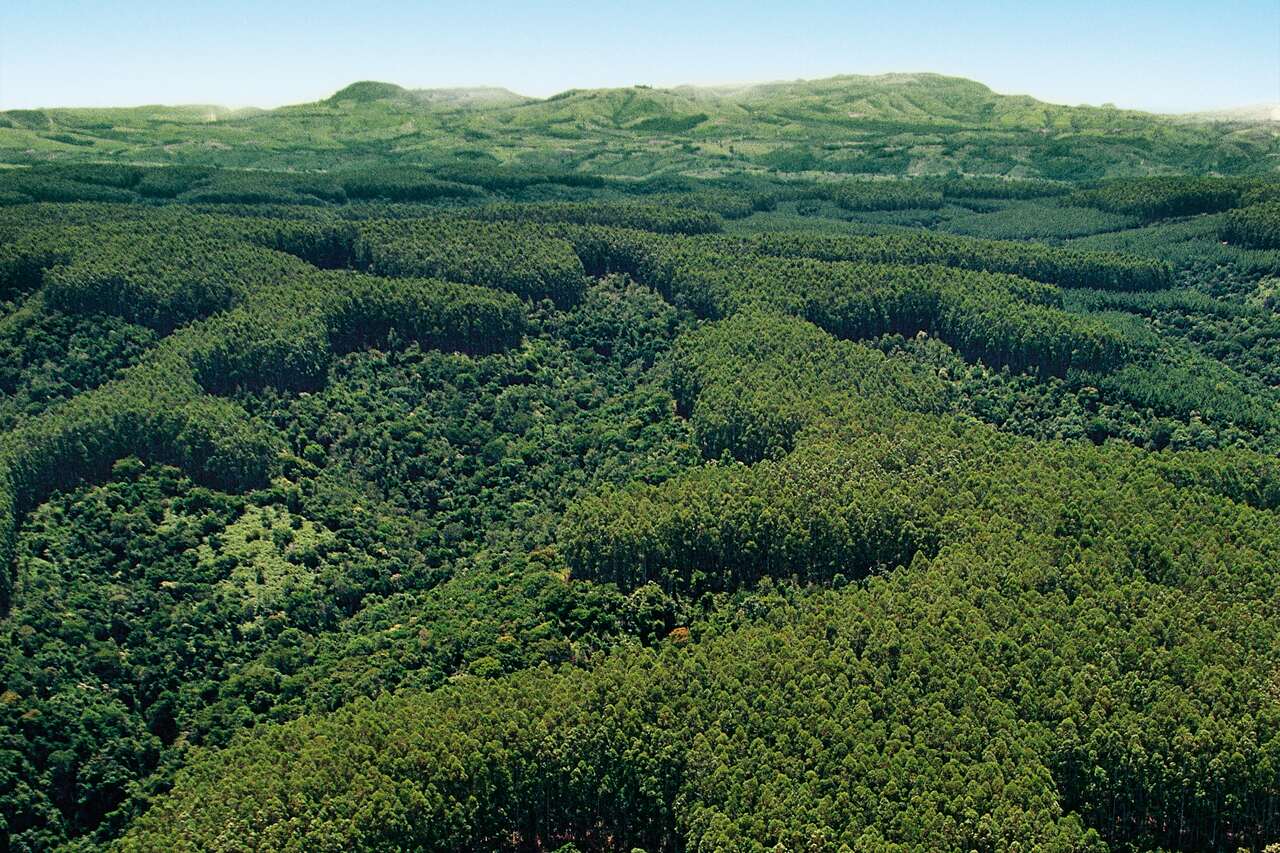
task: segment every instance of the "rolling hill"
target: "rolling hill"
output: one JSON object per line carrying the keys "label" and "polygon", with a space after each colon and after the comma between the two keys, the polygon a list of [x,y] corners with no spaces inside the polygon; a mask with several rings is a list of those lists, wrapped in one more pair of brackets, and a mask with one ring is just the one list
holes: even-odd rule
{"label": "rolling hill", "polygon": [[1264,853],[1280,841],[1280,208],[1275,126],[1053,105],[923,73],[728,87],[578,89],[535,100],[500,89],[419,90],[362,80],[314,103],[235,112],[209,107],[9,111],[0,121],[0,851],[409,850],[598,853],[977,851]]}
{"label": "rolling hill", "polygon": [[0,112],[0,162],[23,164],[53,160],[165,162],[262,168],[326,169],[353,161],[394,160],[425,165],[475,155],[497,162],[607,174],[646,174],[658,171],[699,172],[744,169],[843,174],[926,174],[951,172],[1073,179],[1189,171],[1236,174],[1267,169],[1280,148],[1276,125],[1248,120],[1190,123],[1183,119],[1104,107],[1053,105],[1024,96],[998,94],[978,82],[932,74],[890,74],[726,87],[629,88],[572,90],[540,100],[497,88],[413,89],[375,81],[359,81],[320,101],[268,110],[233,111],[204,106],[27,110]]}

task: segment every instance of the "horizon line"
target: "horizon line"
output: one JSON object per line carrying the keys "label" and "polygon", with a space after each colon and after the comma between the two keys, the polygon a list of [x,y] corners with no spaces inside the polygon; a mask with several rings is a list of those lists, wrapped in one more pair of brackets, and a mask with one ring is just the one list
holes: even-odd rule
{"label": "horizon line", "polygon": [[430,92],[491,89],[503,91],[532,102],[543,102],[574,92],[612,91],[633,88],[648,88],[656,91],[677,92],[682,89],[723,90],[743,89],[780,84],[814,83],[847,78],[923,77],[928,76],[975,83],[1002,97],[1024,97],[1053,106],[1090,109],[1114,109],[1118,111],[1142,113],[1157,116],[1191,116],[1280,107],[1280,100],[1249,103],[1231,103],[1208,108],[1173,112],[1162,112],[1141,107],[1123,106],[1109,101],[1098,104],[1086,102],[1071,103],[1047,100],[1028,93],[1000,92],[978,79],[932,71],[887,71],[874,73],[842,73],[821,77],[778,78],[767,80],[703,83],[681,83],[669,86],[648,84],[640,82],[616,86],[575,86],[545,95],[528,95],[500,84],[486,83],[442,85],[409,85],[371,78],[359,78],[326,95],[310,100],[291,100],[273,105],[220,103],[207,101],[175,102],[150,101],[128,104],[9,106],[0,105],[0,112],[68,110],[124,110],[154,108],[216,108],[232,112],[254,110],[269,112],[289,107],[324,102],[348,87],[361,83],[379,83],[393,85],[407,92]]}

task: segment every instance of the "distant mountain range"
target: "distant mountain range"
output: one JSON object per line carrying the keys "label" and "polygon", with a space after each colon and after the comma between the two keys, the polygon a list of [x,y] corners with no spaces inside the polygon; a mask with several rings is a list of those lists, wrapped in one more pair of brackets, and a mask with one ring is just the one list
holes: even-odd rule
{"label": "distant mountain range", "polygon": [[1054,105],[1026,96],[999,94],[972,80],[923,73],[858,76],[725,87],[573,89],[545,99],[529,98],[502,88],[409,89],[387,82],[357,81],[321,101],[266,110],[233,110],[208,106],[17,110],[0,113],[0,162],[119,159],[277,168],[324,168],[372,157],[428,163],[461,157],[491,158],[496,162],[620,174],[753,168],[850,174],[930,173],[936,171],[1082,177],[1082,169],[1107,175],[1185,170],[1230,173],[1256,169],[1277,152],[1277,109],[1271,106],[1169,117],[1111,107]]}
{"label": "distant mountain range", "polygon": [[537,99],[519,95],[501,87],[472,87],[417,89],[411,90],[395,84],[373,81],[360,81],[343,88],[325,101],[335,105],[344,102],[368,102],[382,100],[396,101],[424,106],[449,107],[507,107],[531,102]]}
{"label": "distant mountain range", "polygon": [[1215,121],[1258,122],[1280,122],[1280,103],[1268,103],[1232,108],[1188,113],[1184,117],[1202,120]]}
{"label": "distant mountain range", "polygon": [[[656,90],[643,86],[608,89],[573,89],[542,99],[522,95],[501,87],[478,87],[409,89],[392,83],[365,81],[355,82],[326,99],[326,103],[389,101],[432,107],[496,108],[571,100],[609,98],[615,94],[642,90],[664,92],[699,105],[713,104],[721,108],[786,100],[826,107],[851,106],[855,117],[896,118],[907,117],[980,122],[994,114],[1008,115],[1038,108],[1119,112],[1114,106],[1068,106],[1039,101],[1029,96],[999,95],[981,83],[929,73],[871,75],[844,75],[818,80],[783,81],[723,86],[685,86]],[[1280,121],[1280,103],[1248,106],[1170,115],[1176,118],[1252,122]],[[1162,114],[1128,110],[1122,112],[1156,116]]]}
{"label": "distant mountain range", "polygon": [[[830,104],[851,102],[869,117],[926,116],[936,118],[974,119],[954,107],[986,101],[1004,105],[1004,111],[1037,106],[1055,106],[1027,96],[998,95],[981,83],[931,74],[888,74],[875,76],[846,75],[814,81],[807,80],[719,86],[682,86],[667,90],[700,103],[746,104],[777,98],[791,98],[801,102],[815,100]],[[525,96],[501,87],[475,87],[408,89],[395,84],[373,81],[362,81],[349,85],[326,100],[330,103],[387,100],[428,106],[484,108],[513,106],[628,90],[624,89],[572,90],[544,99]],[[1280,122],[1280,102],[1169,115],[1175,118],[1210,121]],[[1114,106],[1093,107],[1082,105],[1075,109],[1115,110]],[[956,105],[945,103],[950,97],[963,94]],[[932,95],[922,103],[914,99],[922,94]]]}

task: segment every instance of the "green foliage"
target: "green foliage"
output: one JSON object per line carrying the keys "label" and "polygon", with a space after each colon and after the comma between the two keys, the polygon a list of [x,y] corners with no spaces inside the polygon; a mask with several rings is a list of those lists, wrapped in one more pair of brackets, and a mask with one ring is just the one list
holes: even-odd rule
{"label": "green foliage", "polygon": [[777,195],[771,190],[756,191],[732,189],[715,189],[698,186],[667,192],[659,192],[643,195],[646,204],[673,207],[687,207],[715,214],[729,220],[745,219],[760,211],[774,210],[777,203]]}
{"label": "green foliage", "polygon": [[953,174],[942,178],[924,179],[924,184],[938,188],[947,199],[1010,199],[1025,200],[1045,198],[1062,195],[1070,191],[1071,185],[1047,180],[1002,178],[986,176],[964,176]]}
{"label": "green foliage", "polygon": [[686,133],[706,121],[710,117],[705,113],[697,113],[685,116],[653,116],[643,119],[628,126],[629,130],[660,133]]}
{"label": "green foliage", "polygon": [[[497,544],[494,535],[516,518],[523,519],[511,549],[518,555],[547,540],[545,531],[586,467],[615,470],[614,477],[662,469],[681,442],[664,417],[671,403],[649,393],[608,400],[627,362],[591,355],[588,369],[545,340],[536,349],[473,357],[407,349],[356,352],[333,364],[331,381],[310,395],[241,397],[272,422],[289,425],[284,436],[293,452],[279,466],[299,483],[280,482],[248,500],[195,488],[175,471],[160,478],[178,481],[176,505],[134,488],[138,462],[115,467],[113,484],[54,498],[75,520],[37,515],[24,527],[13,625],[39,624],[50,600],[84,613],[45,645],[45,657],[11,662],[3,680],[20,693],[10,731],[36,731],[20,719],[28,710],[52,719],[60,698],[86,678],[111,682],[101,704],[113,706],[122,726],[80,743],[64,765],[87,780],[98,754],[130,748],[113,737],[125,724],[154,728],[161,742],[106,783],[86,781],[84,790],[99,803],[125,802],[97,829],[104,839],[146,801],[133,799],[131,779],[165,779],[191,743],[221,743],[249,722],[335,707],[352,698],[402,682],[436,685],[457,671],[480,672],[496,660],[502,672],[583,654],[617,629],[622,602],[607,590],[565,584],[541,562],[500,580],[489,561],[447,582],[452,562]],[[22,750],[35,797],[10,813],[25,845],[40,831],[78,833],[95,829],[89,819],[73,818],[47,774],[46,750],[59,749],[57,722]],[[52,684],[39,663],[87,642],[96,652],[62,664]],[[639,292],[634,286],[614,295],[620,336],[641,326],[626,320]],[[481,295],[512,302],[496,292],[450,285],[438,293],[445,308]],[[124,652],[133,665],[98,675],[86,671],[92,661]],[[69,522],[84,532],[69,549],[59,537]],[[668,330],[644,341],[656,356]],[[131,625],[95,636],[96,625]],[[126,510],[134,521],[127,529],[114,522]],[[480,463],[495,445],[503,447],[494,462]],[[579,310],[573,328],[593,318]],[[45,830],[25,829],[38,818]]]}
{"label": "green foliage", "polygon": [[109,312],[165,333],[188,322],[228,308],[254,290],[264,290],[285,285],[289,278],[298,274],[297,266],[277,253],[181,235],[123,237],[106,241],[67,264],[54,266],[46,276],[44,290],[51,305],[69,312]]}
{"label": "green foliage", "polygon": [[1227,214],[1212,214],[1189,219],[1169,221],[1145,227],[1089,236],[1072,242],[1073,248],[1122,252],[1165,261],[1178,269],[1183,284],[1198,284],[1214,294],[1238,293],[1251,288],[1259,277],[1280,271],[1280,252],[1273,250],[1256,250],[1224,243],[1220,234]]}
{"label": "green foliage", "polygon": [[128,202],[136,200],[137,196],[129,190],[113,186],[93,183],[82,183],[63,176],[59,173],[22,170],[0,170],[0,188],[14,196],[39,202]]}
{"label": "green foliage", "polygon": [[1241,245],[1248,248],[1265,249],[1280,249],[1280,202],[1271,202],[1251,206],[1229,212],[1225,219],[1221,234],[1224,241]]}
{"label": "green foliage", "polygon": [[908,182],[890,181],[861,181],[841,183],[832,193],[832,200],[843,210],[861,211],[916,209],[936,209],[941,207],[943,202],[942,191],[929,189],[922,185]]}
{"label": "green foliage", "polygon": [[704,266],[685,265],[676,271],[672,288],[694,305],[709,305],[714,316],[724,316],[745,305],[762,305],[802,316],[839,337],[857,340],[888,334],[914,335],[920,332],[938,336],[969,357],[1021,371],[1033,369],[1045,374],[1061,374],[1070,369],[1106,369],[1124,362],[1132,345],[1103,322],[1067,314],[1055,306],[1055,292],[1020,278],[936,267],[909,267],[825,262],[799,258],[758,258],[745,261],[711,260]]}
{"label": "green foliage", "polygon": [[[300,204],[319,204],[323,202],[340,202],[345,200],[344,187],[326,175],[219,170],[198,185],[177,195],[178,200],[190,203],[243,204],[264,204],[277,203]],[[146,189],[152,195],[163,196],[175,183],[172,178],[167,181],[151,183]]]}
{"label": "green foliage", "polygon": [[16,294],[32,290],[40,286],[46,269],[66,262],[73,256],[72,241],[67,234],[56,229],[36,229],[0,246],[0,296],[8,298]]}
{"label": "green foliage", "polygon": [[1264,247],[1277,186],[1262,176],[1276,152],[1275,134],[1252,126],[1177,123],[1120,110],[1057,107],[926,74],[721,90],[598,89],[537,101],[494,90],[417,91],[361,82],[320,103],[251,114],[196,107],[0,113],[0,252],[0,780],[0,849],[850,850],[1257,850],[1280,836],[1277,563],[1280,559],[1280,323],[1271,306],[1280,253]]}
{"label": "green foliage", "polygon": [[854,396],[887,401],[891,406],[917,410],[935,410],[944,405],[947,390],[932,374],[886,358],[875,350],[833,338],[805,321],[746,311],[681,338],[673,352],[671,384],[677,410],[689,417],[695,438],[705,457],[714,459],[725,453],[747,462],[778,456],[792,448],[797,432],[820,416],[827,398],[836,387]]}
{"label": "green foliage", "polygon": [[[16,519],[53,491],[102,474],[116,458],[133,455],[178,466],[204,481],[236,489],[262,482],[275,469],[278,444],[231,403],[202,395],[244,386],[311,387],[323,380],[333,348],[345,350],[395,339],[488,352],[516,344],[523,333],[523,313],[514,298],[486,289],[426,281],[385,282],[372,277],[308,272],[306,265],[276,251],[216,244],[141,241],[92,258],[92,263],[57,266],[48,291],[54,304],[139,312],[138,318],[165,329],[239,299],[244,305],[173,335],[124,377],[10,433],[0,448],[0,496],[4,510],[0,562],[11,563]],[[127,288],[128,300],[110,298]],[[7,582],[0,597],[9,599]]]}
{"label": "green foliage", "polygon": [[269,302],[256,311],[225,315],[212,320],[191,345],[190,360],[200,385],[217,394],[241,388],[312,388],[323,381],[333,355],[367,347],[412,342],[427,347],[487,354],[519,344],[526,324],[522,306],[514,296],[482,288],[424,279],[385,279],[354,273],[333,273],[307,283],[308,292],[299,287],[275,305]]}
{"label": "green foliage", "polygon": [[143,175],[136,185],[135,190],[144,197],[159,199],[170,199],[175,198],[193,189],[211,175],[211,169],[195,166],[170,166],[149,171]]}
{"label": "green foliage", "polygon": [[959,216],[948,219],[942,227],[954,233],[993,239],[1043,240],[1060,240],[1127,228],[1137,224],[1137,220],[1132,216],[1104,212],[1093,208],[1066,206],[1056,207],[1040,204],[1015,203],[993,211],[979,211],[967,216]]}
{"label": "green foliage", "polygon": [[675,310],[655,291],[631,281],[627,276],[606,276],[589,288],[583,301],[566,320],[561,330],[568,344],[580,349],[589,349],[602,359],[613,359],[624,365],[637,365],[645,370],[653,366],[675,333],[678,321]]}
{"label": "green foliage", "polygon": [[1240,202],[1241,182],[1214,178],[1177,176],[1106,181],[1096,188],[1077,192],[1070,197],[1073,204],[1096,207],[1112,212],[1135,215],[1147,221],[1170,217],[1218,212],[1235,206]]}
{"label": "green foliage", "polygon": [[585,286],[582,264],[566,242],[544,234],[536,225],[500,222],[480,224],[462,219],[435,219],[361,223],[354,251],[355,263],[377,275],[391,277],[433,277],[500,288],[532,300],[551,299],[561,304],[571,304],[581,298]]}
{"label": "green foliage", "polygon": [[1192,350],[1188,352],[1164,355],[1149,362],[1127,365],[1106,376],[1090,376],[1080,381],[1099,387],[1114,398],[1123,399],[1161,414],[1202,417],[1220,423],[1237,424],[1255,432],[1268,432],[1280,426],[1276,408],[1280,401],[1274,390]]}
{"label": "green foliage", "polygon": [[401,97],[408,92],[403,87],[389,83],[374,81],[358,81],[347,86],[332,95],[329,100],[335,102],[346,100],[361,101],[372,101],[376,100]]}
{"label": "green foliage", "polygon": [[656,487],[644,486],[596,495],[575,505],[565,520],[564,557],[577,576],[634,589],[652,581],[670,593],[693,595],[756,585],[763,577],[789,575],[804,581],[831,581],[836,572],[854,580],[876,570],[910,563],[917,550],[932,551],[936,544],[938,518],[899,492],[922,484],[925,469],[890,461],[904,450],[864,442],[834,452],[798,451],[780,462],[764,461],[750,467],[738,464],[710,466]]}
{"label": "green foliage", "polygon": [[48,306],[41,294],[34,294],[0,322],[0,393],[0,424],[7,431],[24,417],[37,416],[55,402],[101,385],[113,378],[123,369],[137,362],[156,341],[156,333],[109,315],[65,313]]}
{"label": "green foliage", "polygon": [[827,237],[793,234],[766,235],[757,241],[757,250],[762,253],[787,257],[812,257],[830,261],[838,260],[883,263],[939,264],[974,270],[1008,273],[1065,287],[1086,287],[1122,290],[1151,290],[1169,286],[1172,276],[1168,264],[1112,253],[1075,251],[1044,246],[916,233],[861,237]]}
{"label": "green foliage", "polygon": [[466,216],[487,221],[556,222],[629,228],[666,233],[702,234],[719,231],[722,227],[718,216],[711,212],[648,204],[590,203],[539,203],[484,206],[467,211]]}
{"label": "green foliage", "polygon": [[[202,846],[232,825],[272,846],[299,838],[355,846],[517,847],[610,835],[622,847],[806,845],[960,849],[1029,839],[1076,849],[1103,849],[1104,843],[1204,847],[1228,819],[1247,843],[1270,836],[1265,804],[1278,721],[1272,701],[1237,684],[1266,685],[1271,677],[1267,639],[1276,629],[1248,615],[1259,585],[1272,587],[1266,554],[1277,546],[1272,516],[1172,485],[1122,452],[1068,448],[1056,452],[917,420],[897,425],[896,439],[849,444],[850,458],[879,443],[880,459],[954,459],[929,478],[944,486],[949,544],[903,571],[837,592],[766,591],[739,601],[738,613],[705,624],[696,642],[620,652],[591,670],[536,670],[499,682],[465,681],[431,694],[410,693],[352,705],[336,714],[260,730],[223,751],[203,754],[125,841],[126,848]],[[768,464],[757,473],[713,467],[660,494],[672,512],[704,488],[738,525],[781,525],[770,501],[726,500],[743,481],[848,514],[820,518],[863,518],[859,504],[844,505],[857,481],[771,479]],[[1223,560],[1203,562],[1219,524],[1249,531]],[[378,821],[368,820],[369,791],[354,779],[409,793],[387,800]],[[1224,786],[1242,793],[1227,805],[1200,784],[1211,765]],[[821,444],[812,446],[815,461],[847,458]],[[1212,677],[1230,659],[1234,678]]]}
{"label": "green foliage", "polygon": [[419,202],[453,198],[475,198],[483,195],[477,188],[453,181],[437,179],[425,170],[412,167],[387,167],[383,166],[342,173],[338,177],[339,185],[346,195],[354,199],[380,199]]}

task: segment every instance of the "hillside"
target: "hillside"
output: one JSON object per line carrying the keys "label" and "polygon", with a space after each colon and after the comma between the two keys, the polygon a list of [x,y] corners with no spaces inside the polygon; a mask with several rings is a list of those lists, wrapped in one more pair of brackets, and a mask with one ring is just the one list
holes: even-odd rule
{"label": "hillside", "polygon": [[328,98],[326,102],[340,107],[344,104],[365,103],[380,101],[389,101],[411,106],[424,106],[442,108],[461,108],[466,107],[487,108],[516,105],[533,100],[504,89],[495,87],[477,87],[426,89],[409,90],[394,84],[371,81],[361,81],[345,87]]}
{"label": "hillside", "polygon": [[539,101],[492,89],[419,90],[362,80],[317,103],[233,113],[198,107],[7,112],[0,172],[0,851],[409,850],[587,853],[1015,851],[1264,853],[1280,842],[1280,194],[1273,128],[1044,104],[932,74],[718,88],[573,90]]}
{"label": "hillside", "polygon": [[245,114],[200,107],[22,111],[0,114],[0,160],[16,163],[108,159],[267,168],[326,168],[360,159],[386,159],[426,164],[475,155],[528,166],[554,166],[595,174],[628,174],[756,169],[844,174],[941,174],[949,171],[1069,179],[1195,170],[1234,174],[1258,170],[1280,147],[1275,126],[1265,124],[1200,125],[1148,114],[1104,108],[1054,106],[1023,96],[999,95],[977,82],[928,74],[897,74],[720,88],[572,90],[546,99],[528,99],[503,89],[409,90],[393,84],[363,81],[319,102]]}

